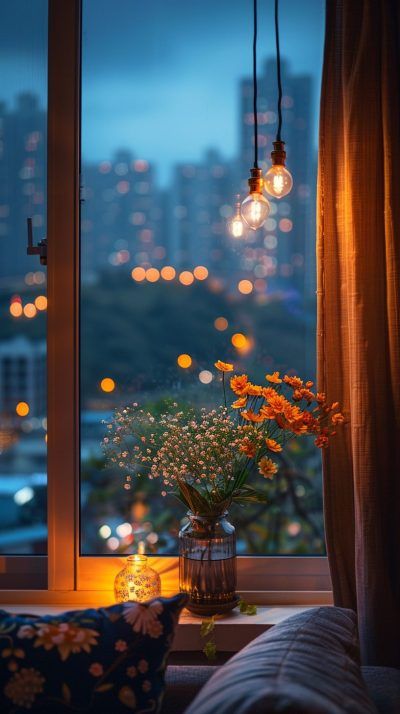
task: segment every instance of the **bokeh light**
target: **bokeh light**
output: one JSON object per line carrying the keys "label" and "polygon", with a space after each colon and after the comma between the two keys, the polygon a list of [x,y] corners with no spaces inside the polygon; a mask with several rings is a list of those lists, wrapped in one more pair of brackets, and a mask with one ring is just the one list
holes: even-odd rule
{"label": "bokeh light", "polygon": [[35,301],[35,305],[38,311],[43,311],[47,309],[47,297],[43,295],[40,295],[36,297]]}
{"label": "bokeh light", "polygon": [[208,276],[209,272],[207,268],[204,266],[199,265],[195,267],[193,272],[196,279],[202,281],[200,280],[205,280]]}
{"label": "bokeh light", "polygon": [[106,377],[102,379],[100,383],[100,387],[103,392],[109,393],[113,391],[114,391],[116,384],[115,386],[115,382],[112,378]]}
{"label": "bokeh light", "polygon": [[191,285],[194,281],[194,277],[192,272],[188,271],[182,271],[179,276],[179,280],[183,285],[187,286]]}
{"label": "bokeh light", "polygon": [[106,539],[110,537],[112,532],[110,527],[108,525],[104,524],[99,529],[99,534],[102,538]]}
{"label": "bokeh light", "polygon": [[117,535],[121,538],[125,538],[131,534],[132,532],[132,526],[127,522],[125,522],[120,524],[116,527],[116,531]]}
{"label": "bokeh light", "polygon": [[219,316],[221,317],[216,318],[214,322],[214,327],[219,331],[225,331],[228,327],[228,321],[225,317]]}
{"label": "bokeh light", "polygon": [[231,339],[232,345],[238,349],[246,349],[248,346],[248,338],[242,333],[236,333],[232,335]]}
{"label": "bokeh light", "polygon": [[30,411],[30,408],[28,403],[23,401],[20,401],[16,406],[15,410],[18,416],[24,417],[28,415]]}
{"label": "bokeh light", "polygon": [[153,283],[158,281],[160,277],[160,273],[158,269],[154,268],[150,268],[146,270],[146,277],[147,281]]}
{"label": "bokeh light", "polygon": [[165,280],[169,281],[174,279],[176,275],[176,269],[171,266],[164,266],[161,270],[161,277]]}
{"label": "bokeh light", "polygon": [[245,294],[250,294],[253,290],[253,285],[251,281],[246,279],[244,279],[239,281],[238,285],[238,289],[240,293]]}
{"label": "bokeh light", "polygon": [[190,355],[185,353],[178,355],[177,361],[178,365],[182,368],[185,369],[189,368],[192,364],[192,359]]}
{"label": "bokeh light", "polygon": [[212,382],[213,378],[213,374],[208,370],[202,370],[199,374],[199,381],[203,384],[208,384]]}
{"label": "bokeh light", "polygon": [[16,318],[20,317],[23,313],[23,309],[21,303],[19,302],[12,302],[9,309],[11,315]]}
{"label": "bokeh light", "polygon": [[23,311],[25,316],[30,319],[35,317],[37,313],[37,309],[33,303],[28,303],[24,306]]}
{"label": "bokeh light", "polygon": [[293,224],[291,220],[286,218],[284,218],[279,221],[279,229],[283,232],[289,232],[293,229]]}
{"label": "bokeh light", "polygon": [[138,282],[141,282],[145,280],[146,276],[146,272],[144,268],[139,266],[137,266],[132,270],[131,275],[132,279]]}
{"label": "bokeh light", "polygon": [[119,541],[116,537],[112,537],[108,539],[107,544],[108,548],[113,551],[117,550],[119,546]]}

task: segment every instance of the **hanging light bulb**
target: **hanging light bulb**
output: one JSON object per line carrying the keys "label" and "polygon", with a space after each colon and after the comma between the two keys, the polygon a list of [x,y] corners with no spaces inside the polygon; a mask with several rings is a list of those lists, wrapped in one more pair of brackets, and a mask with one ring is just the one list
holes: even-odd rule
{"label": "hanging light bulb", "polygon": [[236,195],[235,210],[233,216],[229,220],[227,224],[228,230],[231,236],[236,239],[239,239],[243,237],[245,230],[245,226],[241,214],[241,209],[240,196]]}
{"label": "hanging light bulb", "polygon": [[273,141],[274,149],[271,154],[272,165],[266,173],[264,179],[264,187],[269,194],[275,198],[279,199],[285,196],[291,191],[293,184],[293,179],[291,174],[285,166],[286,152],[284,148],[285,142],[278,140],[274,142]]}
{"label": "hanging light bulb", "polygon": [[293,179],[285,164],[286,157],[285,142],[281,140],[282,117],[282,90],[280,49],[279,38],[279,24],[278,9],[279,0],[275,0],[275,29],[276,49],[277,71],[278,95],[278,122],[276,139],[273,143],[274,148],[271,154],[272,165],[265,175],[264,180],[265,190],[273,197],[279,199],[285,196],[291,191],[293,184]]}
{"label": "hanging light bulb", "polygon": [[256,230],[263,225],[270,212],[270,205],[267,199],[263,195],[263,182],[262,171],[258,166],[258,122],[257,101],[258,97],[257,76],[257,0],[253,0],[253,113],[254,135],[254,159],[253,168],[250,169],[250,178],[248,179],[249,189],[249,194],[242,203],[241,208],[241,213],[242,217],[246,223],[252,230]]}
{"label": "hanging light bulb", "polygon": [[249,189],[249,194],[244,200],[241,205],[241,216],[246,223],[252,230],[256,230],[262,226],[269,215],[270,209],[270,205],[268,201],[264,196],[262,192],[263,186],[262,170],[254,167],[250,171],[250,178],[248,179]]}

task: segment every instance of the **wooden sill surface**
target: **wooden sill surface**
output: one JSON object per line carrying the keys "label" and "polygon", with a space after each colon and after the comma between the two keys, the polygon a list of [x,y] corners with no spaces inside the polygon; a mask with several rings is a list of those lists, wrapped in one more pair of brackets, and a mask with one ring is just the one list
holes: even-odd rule
{"label": "wooden sill surface", "polygon": [[[218,651],[233,652],[237,651],[263,632],[287,618],[310,608],[304,606],[258,606],[256,615],[245,615],[236,610],[229,614],[216,619],[215,632],[215,639]],[[173,651],[184,652],[198,652],[202,650],[206,640],[200,637],[200,629],[202,618],[194,616],[185,609],[181,615],[174,641]],[[1,609],[17,614],[26,614],[43,615],[47,614],[56,615],[71,610],[87,609],[88,605],[75,603],[70,605],[23,605],[1,604]]]}

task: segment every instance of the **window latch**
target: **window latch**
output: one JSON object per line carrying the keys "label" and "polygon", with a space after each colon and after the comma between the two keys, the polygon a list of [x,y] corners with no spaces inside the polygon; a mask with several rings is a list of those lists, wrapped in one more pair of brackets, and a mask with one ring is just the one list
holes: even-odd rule
{"label": "window latch", "polygon": [[47,264],[47,239],[45,238],[39,241],[37,245],[33,245],[33,229],[32,218],[28,216],[27,221],[27,255],[39,255],[40,260],[40,264],[46,266]]}

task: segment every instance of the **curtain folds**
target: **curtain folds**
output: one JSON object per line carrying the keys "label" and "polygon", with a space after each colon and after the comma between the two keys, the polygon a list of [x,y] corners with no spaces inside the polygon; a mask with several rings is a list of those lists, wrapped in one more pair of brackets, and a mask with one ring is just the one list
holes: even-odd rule
{"label": "curtain folds", "polygon": [[318,359],[319,387],[330,400],[343,402],[348,423],[324,454],[324,499],[327,545],[336,605],[357,609],[363,664],[400,666],[400,109],[400,3],[396,0],[327,0],[326,36],[321,100],[317,215],[318,312]]}

